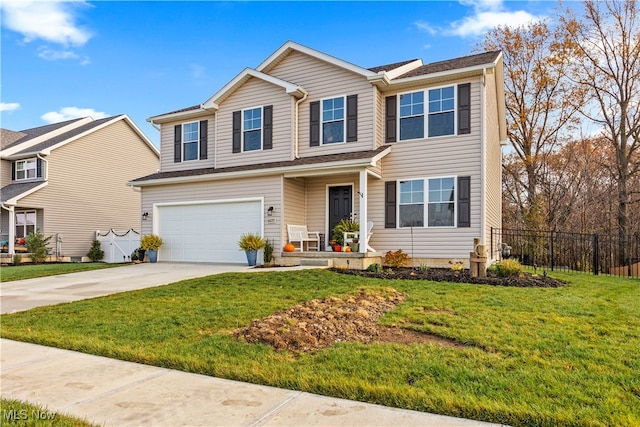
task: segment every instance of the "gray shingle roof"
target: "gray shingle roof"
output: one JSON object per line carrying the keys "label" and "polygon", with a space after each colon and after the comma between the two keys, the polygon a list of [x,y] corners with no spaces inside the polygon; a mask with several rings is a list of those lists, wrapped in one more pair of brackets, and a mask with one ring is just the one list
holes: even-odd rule
{"label": "gray shingle roof", "polygon": [[185,170],[162,172],[156,173],[132,180],[132,182],[141,182],[162,179],[182,177],[199,176],[256,170],[265,170],[282,167],[292,167],[306,165],[312,165],[351,160],[365,159],[373,157],[388,148],[390,146],[384,145],[375,150],[336,154],[301,158],[289,161],[285,161],[223,168],[208,168]]}
{"label": "gray shingle roof", "polygon": [[33,181],[17,183],[13,183],[6,186],[0,189],[0,198],[2,203],[14,198],[46,182],[42,180]]}
{"label": "gray shingle roof", "polygon": [[13,142],[6,146],[5,147],[3,142],[2,150],[4,149],[12,147],[37,137],[53,131],[61,127],[63,127],[74,122],[82,119],[83,118],[79,118],[66,121],[43,126],[22,130],[19,132],[25,134],[22,138],[13,141]]}
{"label": "gray shingle roof", "polygon": [[391,64],[388,64],[375,67],[369,68],[370,71],[377,73],[381,71],[389,71],[407,64],[415,61],[419,59],[410,59],[412,60],[408,60]]}
{"label": "gray shingle roof", "polygon": [[445,71],[465,68],[494,62],[500,54],[500,51],[492,51],[473,55],[461,57],[453,59],[426,64],[397,77],[399,79],[424,75]]}

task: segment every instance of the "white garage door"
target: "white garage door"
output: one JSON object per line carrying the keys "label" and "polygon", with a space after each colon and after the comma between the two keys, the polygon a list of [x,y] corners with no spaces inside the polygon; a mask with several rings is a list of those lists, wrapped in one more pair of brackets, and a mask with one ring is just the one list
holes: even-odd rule
{"label": "white garage door", "polygon": [[157,219],[159,223],[158,234],[163,238],[164,242],[159,251],[159,261],[166,261],[238,263],[246,263],[246,254],[240,250],[237,244],[242,234],[250,232],[260,234],[262,229],[262,208],[261,201],[234,201],[232,202],[159,206]]}

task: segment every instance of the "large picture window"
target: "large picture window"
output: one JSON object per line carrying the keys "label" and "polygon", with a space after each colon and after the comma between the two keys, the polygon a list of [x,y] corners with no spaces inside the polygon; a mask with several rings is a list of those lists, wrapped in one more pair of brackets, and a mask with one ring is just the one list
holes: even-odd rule
{"label": "large picture window", "polygon": [[337,98],[327,99],[322,101],[322,133],[323,137],[322,142],[324,144],[339,143],[345,142],[345,97],[339,97]]}
{"label": "large picture window", "polygon": [[[426,136],[435,137],[455,134],[455,86],[450,86],[403,94],[399,95],[399,140],[405,140],[420,139]],[[427,109],[425,114],[425,94],[427,98]]]}
{"label": "large picture window", "polygon": [[262,110],[261,106],[256,108],[250,109],[243,111],[243,151],[253,151],[262,149]]}
{"label": "large picture window", "polygon": [[183,160],[186,161],[193,160],[197,160],[199,155],[198,151],[199,145],[199,122],[193,122],[191,123],[185,123],[182,128],[183,134],[182,138],[183,144]]}
{"label": "large picture window", "polygon": [[16,219],[15,224],[16,229],[15,232],[15,237],[18,238],[27,237],[31,233],[35,233],[36,223],[36,211],[16,211],[15,216]]}
{"label": "large picture window", "polygon": [[[399,181],[399,227],[406,227],[451,227],[455,226],[455,211],[456,205],[455,188],[455,177],[450,177],[438,178]],[[425,185],[427,189],[425,198]],[[427,207],[425,212],[425,202]]]}
{"label": "large picture window", "polygon": [[36,157],[31,159],[21,160],[15,162],[15,180],[22,180],[33,179],[37,177],[37,161]]}

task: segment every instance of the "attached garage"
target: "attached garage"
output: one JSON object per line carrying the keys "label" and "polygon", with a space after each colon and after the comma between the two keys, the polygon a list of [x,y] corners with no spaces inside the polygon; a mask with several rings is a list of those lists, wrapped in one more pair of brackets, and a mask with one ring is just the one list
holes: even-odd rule
{"label": "attached garage", "polygon": [[155,205],[155,216],[154,231],[161,236],[165,242],[159,251],[159,261],[204,262],[233,263],[246,263],[246,256],[239,248],[237,243],[243,233],[255,233],[263,236],[263,199],[243,199],[233,200],[161,204]]}

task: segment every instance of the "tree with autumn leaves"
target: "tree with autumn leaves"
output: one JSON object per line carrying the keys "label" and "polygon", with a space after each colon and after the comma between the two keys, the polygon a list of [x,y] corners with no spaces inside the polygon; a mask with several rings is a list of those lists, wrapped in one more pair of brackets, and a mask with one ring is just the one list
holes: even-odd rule
{"label": "tree with autumn leaves", "polygon": [[[505,227],[520,227],[542,229],[613,233],[625,236],[640,232],[640,19],[637,1],[586,0],[582,16],[568,10],[561,13],[558,25],[540,22],[517,28],[501,26],[488,33],[481,47],[487,50],[502,49],[504,57],[508,137],[511,148],[505,155],[503,170],[504,185],[503,200]],[[585,135],[583,130],[590,123],[598,129],[594,134]]]}

